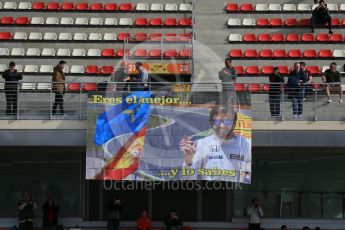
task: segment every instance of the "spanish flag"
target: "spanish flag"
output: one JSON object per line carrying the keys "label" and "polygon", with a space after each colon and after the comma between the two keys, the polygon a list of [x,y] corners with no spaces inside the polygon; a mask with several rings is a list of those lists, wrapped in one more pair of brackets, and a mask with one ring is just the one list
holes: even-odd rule
{"label": "spanish flag", "polygon": [[131,174],[137,171],[143,150],[145,140],[146,128],[142,128],[139,132],[133,134],[118,151],[116,155],[103,167],[100,173],[95,176],[95,179],[102,180],[122,180]]}

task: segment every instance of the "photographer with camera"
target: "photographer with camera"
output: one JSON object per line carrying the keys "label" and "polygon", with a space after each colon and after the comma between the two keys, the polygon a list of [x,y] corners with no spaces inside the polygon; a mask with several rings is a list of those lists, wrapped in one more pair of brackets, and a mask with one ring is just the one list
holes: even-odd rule
{"label": "photographer with camera", "polygon": [[38,209],[37,208],[37,203],[32,200],[32,196],[27,192],[24,192],[22,198],[18,203],[19,214],[18,219],[19,226],[19,230],[31,230],[33,229],[34,221],[34,210]]}
{"label": "photographer with camera", "polygon": [[9,64],[9,68],[3,72],[2,76],[5,80],[5,85],[4,90],[5,88],[6,102],[7,106],[6,107],[6,115],[16,115],[17,113],[18,94],[17,93],[19,82],[19,80],[22,80],[22,75],[17,71],[15,62],[10,62]]}
{"label": "photographer with camera", "polygon": [[328,10],[327,5],[324,0],[320,0],[319,3],[319,5],[313,10],[311,20],[311,33],[314,33],[314,29],[317,23],[322,25],[326,23],[328,24],[329,34],[333,34],[332,27],[332,19],[330,15],[329,8]]}
{"label": "photographer with camera", "polygon": [[260,219],[263,215],[263,211],[256,198],[254,198],[250,207],[249,206],[247,210],[247,214],[249,217],[249,230],[260,230],[260,223],[261,223]]}

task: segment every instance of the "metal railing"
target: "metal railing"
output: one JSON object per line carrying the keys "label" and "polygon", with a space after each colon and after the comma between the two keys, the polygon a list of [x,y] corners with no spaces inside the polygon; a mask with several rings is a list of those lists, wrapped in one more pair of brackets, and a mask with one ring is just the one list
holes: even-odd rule
{"label": "metal railing", "polygon": [[[87,118],[87,100],[94,95],[101,95],[105,97],[111,97],[120,96],[134,90],[149,90],[154,92],[154,96],[160,96],[179,98],[183,98],[184,101],[189,101],[193,104],[212,104],[223,103],[224,99],[229,103],[246,105],[251,107],[252,115],[253,119],[267,121],[272,120],[276,121],[283,120],[303,120],[314,121],[318,120],[329,121],[345,121],[345,103],[339,103],[338,91],[330,95],[334,103],[327,103],[328,99],[323,88],[319,88],[309,85],[305,87],[289,88],[289,92],[279,90],[275,92],[269,91],[267,84],[255,84],[256,88],[251,87],[250,84],[232,84],[226,85],[219,83],[194,83],[176,82],[172,83],[166,82],[149,82],[144,87],[143,83],[127,82],[118,82],[84,83],[66,83],[64,93],[60,95],[55,93],[50,82],[22,82],[17,85],[11,86],[0,84],[0,119],[37,119],[41,120],[58,119],[62,119],[83,120]],[[63,110],[60,109],[60,100],[63,99]],[[304,88],[304,97],[301,93]],[[54,114],[55,105],[57,107]]]}

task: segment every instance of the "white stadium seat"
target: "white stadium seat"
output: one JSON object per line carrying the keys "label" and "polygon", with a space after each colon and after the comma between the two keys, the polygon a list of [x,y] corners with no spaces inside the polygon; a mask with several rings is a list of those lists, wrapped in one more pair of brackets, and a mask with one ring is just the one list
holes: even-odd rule
{"label": "white stadium seat", "polygon": [[44,20],[43,17],[32,17],[31,20],[30,24],[39,25],[40,25],[44,24]]}
{"label": "white stadium seat", "polygon": [[55,52],[54,48],[43,48],[41,55],[42,56],[55,56]]}
{"label": "white stadium seat", "polygon": [[179,5],[179,11],[192,11],[192,5],[190,4],[185,4],[183,3]]}
{"label": "white stadium seat", "polygon": [[37,86],[37,90],[50,90],[51,88],[51,83],[38,83]]}
{"label": "white stadium seat", "polygon": [[345,50],[334,50],[333,52],[333,56],[336,57],[345,57]]}
{"label": "white stadium seat", "polygon": [[310,11],[311,9],[309,4],[298,4],[297,10],[300,11]]}
{"label": "white stadium seat", "polygon": [[102,34],[100,33],[90,33],[88,39],[89,40],[97,41],[102,40]]}
{"label": "white stadium seat", "polygon": [[242,41],[242,35],[240,34],[230,34],[229,37],[229,41]]}
{"label": "white stadium seat", "polygon": [[281,11],[282,9],[280,4],[269,4],[269,11]]}
{"label": "white stadium seat", "polygon": [[0,9],[2,9],[2,6],[3,8],[1,1],[0,3]]}
{"label": "white stadium seat", "polygon": [[13,48],[11,51],[11,56],[25,56],[25,52],[23,48]]}
{"label": "white stadium seat", "polygon": [[18,6],[18,9],[23,10],[27,10],[31,9],[31,3],[29,2],[20,2]]}
{"label": "white stadium seat", "polygon": [[255,26],[256,24],[255,19],[253,18],[244,18],[242,22],[242,25],[245,26]]}
{"label": "white stadium seat", "polygon": [[80,74],[84,73],[84,67],[81,65],[72,65],[70,71],[70,73],[75,73]]}
{"label": "white stadium seat", "polygon": [[0,48],[0,56],[9,56],[10,54],[10,52],[8,48]]}
{"label": "white stadium seat", "polygon": [[56,54],[56,56],[70,56],[70,50],[66,48],[59,48]]}
{"label": "white stadium seat", "polygon": [[269,9],[267,4],[256,4],[255,9],[255,11],[268,11],[268,9]]}
{"label": "white stadium seat", "polygon": [[73,49],[72,54],[72,56],[79,56],[77,57],[81,56],[85,56],[86,54],[86,53],[84,49]]}
{"label": "white stadium seat", "polygon": [[241,20],[238,18],[230,18],[228,21],[228,26],[241,26]]}
{"label": "white stadium seat", "polygon": [[284,4],[283,7],[283,11],[296,11],[297,9],[295,4]]}
{"label": "white stadium seat", "polygon": [[40,56],[40,50],[37,48],[28,48],[26,54],[26,56]]}
{"label": "white stadium seat", "polygon": [[4,88],[5,83],[1,82],[3,83],[0,83],[0,89],[3,90]]}
{"label": "white stadium seat", "polygon": [[26,65],[24,68],[24,72],[29,73],[37,73],[38,72],[38,68],[37,65]]}
{"label": "white stadium seat", "polygon": [[75,33],[73,39],[74,40],[87,40],[87,35],[84,33]]}
{"label": "white stadium seat", "polygon": [[117,19],[115,18],[106,18],[104,21],[104,25],[113,26],[118,24]]}
{"label": "white stadium seat", "polygon": [[113,41],[117,40],[117,38],[116,33],[104,33],[103,38],[103,40],[108,41]]}
{"label": "white stadium seat", "polygon": [[17,3],[15,2],[5,2],[3,6],[3,9],[12,9],[10,10],[14,9],[17,9]]}
{"label": "white stadium seat", "polygon": [[91,57],[101,56],[101,52],[100,49],[89,49],[87,53],[87,56],[93,56]]}
{"label": "white stadium seat", "polygon": [[7,68],[6,64],[0,64],[0,72],[4,72]]}
{"label": "white stadium seat", "polygon": [[53,71],[53,66],[51,65],[41,65],[39,71],[41,73],[52,73]]}
{"label": "white stadium seat", "polygon": [[86,18],[76,18],[75,21],[75,25],[88,25],[88,19]]}
{"label": "white stadium seat", "polygon": [[341,4],[339,10],[341,11],[345,11],[345,4]]}
{"label": "white stadium seat", "polygon": [[18,72],[22,72],[23,68],[22,65],[16,65],[16,68]]}
{"label": "white stadium seat", "polygon": [[64,41],[68,40],[72,40],[72,36],[71,33],[60,33],[58,39],[59,40],[64,40]]}
{"label": "white stadium seat", "polygon": [[27,34],[24,32],[15,32],[14,36],[13,37],[14,40],[27,40],[28,38]]}
{"label": "white stadium seat", "polygon": [[69,66],[65,64],[63,70],[64,73],[69,73]]}
{"label": "white stadium seat", "polygon": [[149,11],[149,5],[146,3],[138,3],[136,6],[136,10],[139,11]]}
{"label": "white stadium seat", "polygon": [[177,11],[178,9],[178,8],[177,4],[173,3],[167,3],[165,6],[165,11]]}
{"label": "white stadium seat", "polygon": [[31,32],[28,39],[31,40],[42,40],[43,38],[42,34],[39,32]]}
{"label": "white stadium seat", "polygon": [[163,11],[164,9],[163,5],[160,3],[152,3],[151,6],[150,10],[153,11]]}
{"label": "white stadium seat", "polygon": [[73,18],[67,17],[62,17],[60,20],[60,24],[63,25],[73,25]]}
{"label": "white stadium seat", "polygon": [[57,40],[57,34],[53,32],[46,32],[44,35],[43,40]]}
{"label": "white stadium seat", "polygon": [[120,18],[119,23],[119,25],[124,26],[131,26],[132,24],[132,19],[130,18]]}
{"label": "white stadium seat", "polygon": [[45,24],[50,25],[58,25],[59,23],[59,19],[55,17],[47,17],[45,23]]}
{"label": "white stadium seat", "polygon": [[24,90],[35,90],[36,88],[36,83],[31,83],[25,82],[21,84],[21,89]]}
{"label": "white stadium seat", "polygon": [[89,22],[89,25],[103,25],[103,19],[101,18],[91,18]]}

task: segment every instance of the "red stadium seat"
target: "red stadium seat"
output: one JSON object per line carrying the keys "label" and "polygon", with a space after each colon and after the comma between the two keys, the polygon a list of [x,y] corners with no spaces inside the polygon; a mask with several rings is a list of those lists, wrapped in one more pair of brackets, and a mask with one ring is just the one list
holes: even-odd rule
{"label": "red stadium seat", "polygon": [[273,57],[276,58],[286,58],[287,55],[285,50],[283,49],[277,49],[279,50],[275,50],[273,53]]}
{"label": "red stadium seat", "polygon": [[177,34],[173,33],[168,33],[166,34],[165,35],[165,40],[170,42],[177,41]]}
{"label": "red stadium seat", "polygon": [[313,89],[318,90],[321,88],[321,84],[313,83],[312,85]]}
{"label": "red stadium seat", "polygon": [[330,38],[330,41],[335,42],[343,42],[344,40],[343,36],[341,35],[343,34],[332,34]]}
{"label": "red stadium seat", "polygon": [[79,11],[84,11],[89,9],[88,3],[82,2],[81,3],[77,3],[76,7],[74,8]]}
{"label": "red stadium seat", "polygon": [[15,21],[15,24],[22,25],[26,25],[30,23],[29,19],[26,17],[17,17]]}
{"label": "red stadium seat", "polygon": [[256,35],[254,34],[244,34],[243,39],[243,41],[248,42],[255,42],[256,40]]}
{"label": "red stadium seat", "polygon": [[321,51],[320,49],[318,56],[324,58],[332,58],[333,56],[332,51],[328,49],[322,49]]}
{"label": "red stadium seat", "polygon": [[109,11],[116,11],[117,9],[117,4],[115,3],[106,3],[104,9],[104,10]]}
{"label": "red stadium seat", "polygon": [[273,73],[273,68],[275,67],[271,66],[263,66],[261,70],[261,73],[265,75],[268,75]]}
{"label": "red stadium seat", "polygon": [[148,54],[146,49],[136,49],[134,53],[134,56],[137,57],[146,57]]}
{"label": "red stadium seat", "polygon": [[166,26],[177,26],[177,22],[176,18],[166,18],[164,24]]}
{"label": "red stadium seat", "polygon": [[182,26],[192,26],[192,19],[190,18],[181,18],[179,21],[179,25]]}
{"label": "red stadium seat", "polygon": [[31,8],[34,10],[44,10],[46,7],[44,2],[35,2],[33,3]]}
{"label": "red stadium seat", "polygon": [[9,32],[0,32],[0,40],[8,40],[12,39],[12,34]]}
{"label": "red stadium seat", "polygon": [[246,92],[246,87],[244,83],[236,83],[235,86],[235,91],[238,92]]}
{"label": "red stadium seat", "polygon": [[264,58],[272,58],[273,54],[272,55],[272,50],[268,49],[264,49],[260,51],[259,56],[259,57]]}
{"label": "red stadium seat", "polygon": [[103,4],[101,3],[92,3],[90,7],[89,6],[89,10],[94,11],[99,11],[103,10]]}
{"label": "red stadium seat", "polygon": [[301,58],[302,57],[302,53],[301,50],[296,50],[292,49],[294,50],[289,50],[288,55],[288,57],[293,58]]}
{"label": "red stadium seat", "polygon": [[79,83],[71,83],[69,84],[68,85],[68,91],[80,91],[81,89],[81,84]]}
{"label": "red stadium seat", "polygon": [[48,3],[46,8],[49,10],[59,10],[60,9],[60,5],[59,2],[50,2]]}
{"label": "red stadium seat", "polygon": [[162,34],[160,33],[152,33],[150,36],[150,40],[153,41],[160,41],[162,37]]}
{"label": "red stadium seat", "polygon": [[249,3],[245,4],[242,4],[240,10],[244,12],[249,12],[254,11],[254,5],[252,4],[247,4]]}
{"label": "red stadium seat", "polygon": [[239,11],[239,8],[237,4],[235,4],[229,3],[228,5],[227,3],[226,11],[231,12],[235,12]]}
{"label": "red stadium seat", "polygon": [[250,85],[249,83],[248,91],[251,93],[260,92],[261,90],[261,85],[257,83],[251,83]]}
{"label": "red stadium seat", "polygon": [[154,58],[160,58],[162,56],[162,52],[161,49],[151,49],[149,52],[148,56]]}
{"label": "red stadium seat", "polygon": [[259,26],[260,26],[264,27],[269,26],[269,19],[265,18],[259,18],[257,21],[256,25]]}
{"label": "red stadium seat", "polygon": [[310,19],[301,19],[299,22],[299,26],[302,27],[310,27],[311,23]]}
{"label": "red stadium seat", "polygon": [[130,33],[119,33],[117,39],[121,41],[124,41],[125,39],[130,37],[131,36]]}
{"label": "red stadium seat", "polygon": [[270,26],[275,27],[279,27],[283,26],[283,22],[281,18],[274,18],[270,20]]}
{"label": "red stadium seat", "polygon": [[99,69],[98,66],[94,65],[87,65],[85,73],[90,74],[97,74],[99,73]]}
{"label": "red stadium seat", "polygon": [[190,41],[188,40],[192,39],[193,35],[192,33],[181,33],[183,34],[179,34],[179,40],[182,41]]}
{"label": "red stadium seat", "polygon": [[249,49],[244,52],[244,57],[249,58],[257,58],[258,56],[257,50]]}
{"label": "red stadium seat", "polygon": [[135,25],[138,26],[147,26],[149,23],[147,18],[137,18],[135,21]]}
{"label": "red stadium seat", "polygon": [[97,84],[95,83],[85,83],[83,87],[83,90],[88,91],[97,91]]}
{"label": "red stadium seat", "polygon": [[317,53],[316,50],[312,49],[306,49],[308,50],[304,50],[303,55],[303,57],[308,58],[315,58],[317,57]]}
{"label": "red stadium seat", "polygon": [[345,25],[345,19],[343,19],[342,24],[344,27]]}
{"label": "red stadium seat", "polygon": [[317,75],[321,73],[320,68],[317,66],[307,66],[306,69],[309,70],[312,75]]}
{"label": "red stadium seat", "polygon": [[102,56],[105,57],[112,57],[116,56],[115,50],[113,49],[103,49],[102,52]]}
{"label": "red stadium seat", "polygon": [[6,17],[2,17],[1,20],[1,24],[7,25],[10,24],[14,24],[14,18],[13,17],[9,17],[5,16]]}
{"label": "red stadium seat", "polygon": [[303,34],[301,40],[301,41],[306,42],[313,42],[315,39],[313,34],[307,33],[309,34]]}
{"label": "red stadium seat", "polygon": [[184,49],[180,50],[178,55],[183,58],[187,58],[192,57],[192,50],[190,49]]}
{"label": "red stadium seat", "polygon": [[229,52],[229,57],[234,58],[241,58],[243,55],[242,50],[238,49],[234,49]]}
{"label": "red stadium seat", "polygon": [[299,42],[300,40],[300,38],[298,34],[292,33],[290,35],[289,33],[286,37],[286,41],[291,42]]}
{"label": "red stadium seat", "polygon": [[338,27],[341,26],[342,23],[341,23],[340,19],[334,19],[333,17],[331,24],[332,22],[332,26],[334,27]]}
{"label": "red stadium seat", "polygon": [[285,39],[284,34],[280,33],[276,33],[278,34],[273,34],[271,38],[271,41],[274,42],[281,42],[285,41]]}
{"label": "red stadium seat", "polygon": [[251,75],[259,75],[259,67],[257,66],[248,66],[246,69],[246,74]]}
{"label": "red stadium seat", "polygon": [[113,73],[114,69],[114,67],[112,66],[102,66],[101,70],[101,74],[109,74]]}
{"label": "red stadium seat", "polygon": [[132,11],[133,9],[133,5],[130,3],[121,3],[119,7],[119,10],[122,11]]}
{"label": "red stadium seat", "polygon": [[135,36],[135,40],[138,41],[144,41],[148,40],[148,35],[145,33],[136,33]]}
{"label": "red stadium seat", "polygon": [[321,42],[326,42],[330,41],[330,36],[327,34],[318,34],[316,37],[316,41]]}
{"label": "red stadium seat", "polygon": [[[123,57],[125,54],[124,50],[125,49],[122,48],[118,49],[116,56],[119,57]],[[131,54],[129,49],[127,49],[126,52],[126,56],[130,56]]]}
{"label": "red stadium seat", "polygon": [[263,42],[271,42],[271,35],[269,34],[259,34],[258,37],[258,41]]}
{"label": "red stadium seat", "polygon": [[264,84],[262,88],[262,91],[266,92],[270,91],[269,90],[270,85],[268,84]]}
{"label": "red stadium seat", "polygon": [[177,52],[176,49],[166,49],[164,53],[164,56],[168,58],[173,58],[177,56]]}
{"label": "red stadium seat", "polygon": [[234,68],[235,68],[238,75],[243,75],[245,73],[244,68],[243,66],[234,66]]}
{"label": "red stadium seat", "polygon": [[289,70],[287,66],[279,66],[278,65],[279,71],[281,74],[285,74],[285,75],[289,73]]}
{"label": "red stadium seat", "polygon": [[285,19],[284,24],[285,26],[289,27],[293,27],[298,25],[298,23],[297,19],[293,18],[289,19]]}
{"label": "red stadium seat", "polygon": [[74,10],[75,9],[74,4],[75,3],[67,2],[66,3],[62,3],[61,8],[63,10],[67,11]]}
{"label": "red stadium seat", "polygon": [[159,26],[163,25],[163,23],[162,18],[152,18],[150,21],[150,25],[153,26]]}

